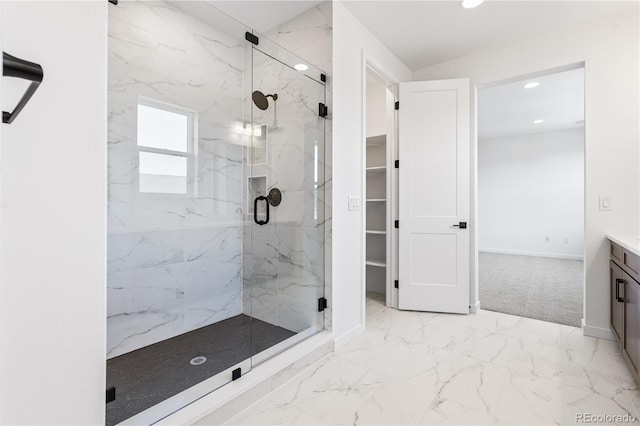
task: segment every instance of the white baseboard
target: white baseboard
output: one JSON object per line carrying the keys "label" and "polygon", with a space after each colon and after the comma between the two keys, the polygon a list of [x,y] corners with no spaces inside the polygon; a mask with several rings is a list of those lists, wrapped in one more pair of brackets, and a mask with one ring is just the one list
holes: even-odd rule
{"label": "white baseboard", "polygon": [[585,258],[580,255],[575,255],[556,253],[535,252],[529,251],[523,251],[503,249],[483,248],[479,248],[478,251],[481,252],[501,254],[528,256],[538,257],[553,258],[571,260],[582,260]]}
{"label": "white baseboard", "polygon": [[479,312],[478,311],[481,309],[481,305],[479,300],[474,304],[470,305],[470,313],[474,314]]}
{"label": "white baseboard", "polygon": [[365,329],[363,325],[358,325],[340,336],[335,338],[334,343],[334,349],[336,351],[364,332]]}
{"label": "white baseboard", "polygon": [[583,318],[582,323],[583,335],[587,336],[605,339],[608,340],[615,340],[615,337],[610,328],[606,328],[591,326],[586,325]]}

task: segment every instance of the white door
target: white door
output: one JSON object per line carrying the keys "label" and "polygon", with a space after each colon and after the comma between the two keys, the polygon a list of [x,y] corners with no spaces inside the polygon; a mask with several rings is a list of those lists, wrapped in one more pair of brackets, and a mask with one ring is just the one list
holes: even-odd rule
{"label": "white door", "polygon": [[411,310],[462,313],[469,313],[469,241],[470,237],[469,210],[469,120],[469,79],[456,79],[450,80],[400,83],[399,98],[399,202],[399,309]]}

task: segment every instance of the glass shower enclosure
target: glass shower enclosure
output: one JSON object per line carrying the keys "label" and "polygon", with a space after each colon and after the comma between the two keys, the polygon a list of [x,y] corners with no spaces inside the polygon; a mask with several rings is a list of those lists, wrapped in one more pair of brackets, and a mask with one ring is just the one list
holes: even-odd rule
{"label": "glass shower enclosure", "polygon": [[122,1],[109,7],[108,228],[108,300],[107,385],[110,390],[106,411],[107,425],[154,423],[208,393],[249,372],[252,367],[323,329],[325,140],[325,83],[322,71],[202,1]]}

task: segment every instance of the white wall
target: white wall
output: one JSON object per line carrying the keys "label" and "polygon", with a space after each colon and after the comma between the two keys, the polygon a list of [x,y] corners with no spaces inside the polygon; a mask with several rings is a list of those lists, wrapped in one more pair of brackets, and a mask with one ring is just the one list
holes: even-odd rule
{"label": "white wall", "polygon": [[384,81],[371,72],[368,72],[366,78],[366,137],[386,134],[386,85]]}
{"label": "white wall", "polygon": [[492,252],[579,259],[583,258],[584,240],[584,128],[482,140],[478,141],[478,216],[479,250]]}
{"label": "white wall", "polygon": [[355,18],[342,2],[336,1],[333,6],[334,37],[333,42],[334,103],[333,120],[333,276],[333,328],[337,347],[361,331],[363,320],[364,282],[363,211],[347,211],[348,195],[358,195],[363,198],[363,157],[364,153],[363,94],[365,87],[365,67],[363,58],[368,59],[395,81],[408,81],[411,76],[410,70],[403,64]]}
{"label": "white wall", "polygon": [[2,50],[41,64],[45,70],[43,83],[23,112],[12,125],[2,125],[1,157],[0,300],[0,424],[100,424],[104,422],[105,392],[105,341],[106,147],[106,117],[107,1],[64,2],[46,1],[40,2],[2,1]]}
{"label": "white wall", "polygon": [[[639,40],[637,12],[628,12],[577,27],[564,29],[415,71],[413,76],[415,80],[470,77],[474,85],[482,85],[564,65],[585,62],[585,96],[586,143],[585,153],[586,187],[585,218],[586,222],[585,245],[586,253],[585,334],[611,336],[609,329],[608,261],[609,247],[604,235],[609,232],[638,234],[640,227],[639,200],[639,84]],[[607,195],[613,198],[613,211],[598,211],[598,195]],[[474,293],[472,300],[478,299]]]}

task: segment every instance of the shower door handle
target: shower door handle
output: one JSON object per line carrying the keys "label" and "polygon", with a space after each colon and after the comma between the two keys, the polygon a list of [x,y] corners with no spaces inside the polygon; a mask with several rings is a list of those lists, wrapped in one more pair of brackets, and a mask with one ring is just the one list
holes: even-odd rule
{"label": "shower door handle", "polygon": [[[267,197],[263,196],[259,196],[254,199],[254,222],[259,225],[264,225],[268,223],[269,221],[269,202]],[[258,202],[260,201],[264,201],[266,206],[266,216],[265,220],[259,220],[258,217]]]}

